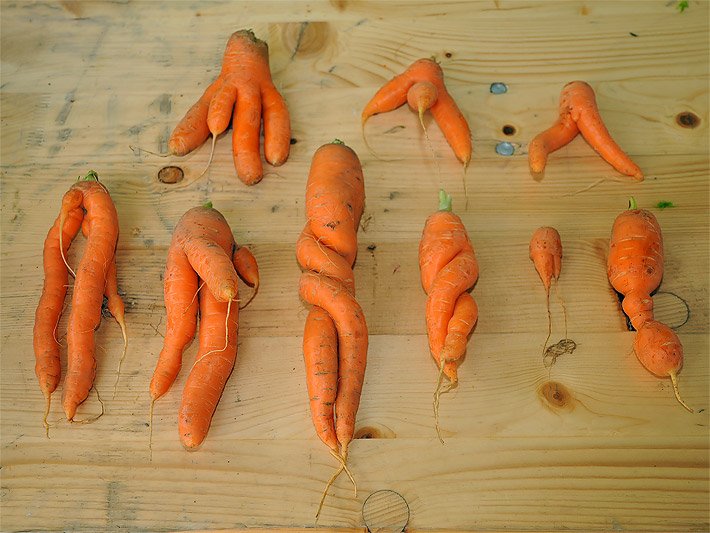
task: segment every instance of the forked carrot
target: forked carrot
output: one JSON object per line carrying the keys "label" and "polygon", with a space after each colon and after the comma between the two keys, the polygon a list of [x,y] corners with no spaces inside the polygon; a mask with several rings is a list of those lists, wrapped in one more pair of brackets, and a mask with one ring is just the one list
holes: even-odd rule
{"label": "forked carrot", "polygon": [[[451,197],[442,190],[439,194],[439,210],[427,217],[419,247],[419,262],[422,286],[427,295],[425,315],[430,351],[440,371],[434,398],[435,427],[439,438],[443,442],[439,428],[438,411],[440,394],[458,385],[457,367],[467,347],[468,337],[477,321],[478,311],[474,300],[468,292],[478,280],[478,264],[464,224],[458,216],[452,212]],[[451,381],[445,390],[441,391],[441,381],[444,374]]]}
{"label": "forked carrot", "polygon": [[[34,343],[37,376],[46,399],[44,422],[46,428],[51,394],[57,387],[60,376],[60,347],[56,337],[56,328],[62,311],[69,271],[76,275],[67,332],[68,350],[67,373],[64,386],[63,405],[67,419],[72,422],[78,405],[84,401],[93,385],[96,363],[94,330],[99,326],[104,293],[108,296],[109,308],[121,327],[124,339],[124,356],[127,343],[124,318],[124,306],[117,290],[115,263],[115,253],[119,229],[117,213],[113,202],[107,190],[99,181],[96,172],[90,171],[85,177],[73,185],[63,198],[60,214],[45,240],[44,251],[45,284],[35,316]],[[84,254],[75,273],[68,267],[65,254],[81,227],[87,238]]]}
{"label": "forked carrot", "polygon": [[619,146],[613,139],[605,126],[598,109],[594,92],[590,85],[582,81],[574,81],[565,85],[561,93],[559,108],[559,118],[552,127],[536,136],[529,144],[528,153],[530,169],[533,176],[540,176],[544,171],[548,155],[567,144],[580,132],[587,142],[611,165],[619,172],[641,182],[644,176],[641,170]]}
{"label": "forked carrot", "polygon": [[348,447],[354,436],[355,421],[364,380],[368,345],[368,330],[362,310],[354,295],[354,278],[352,268],[357,252],[357,232],[364,205],[364,182],[360,162],[354,151],[337,140],[319,148],[313,157],[306,187],[306,209],[307,223],[297,243],[296,257],[304,272],[301,277],[299,292],[302,299],[311,305],[304,329],[303,347],[306,370],[306,378],[313,424],[319,437],[340,464],[338,471],[330,479],[323,493],[316,515],[317,519],[329,488],[340,472],[345,471],[355,483],[347,466]]}
{"label": "forked carrot", "polygon": [[193,450],[199,447],[207,435],[213,415],[235,362],[237,349],[238,307],[231,305],[238,295],[237,276],[251,284],[258,285],[258,270],[254,261],[244,259],[252,256],[246,252],[239,253],[231,229],[221,213],[209,204],[188,210],[177,224],[169,250],[164,279],[164,290],[167,318],[165,341],[150,384],[151,410],[154,402],[168,391],[176,378],[181,367],[183,351],[193,339],[197,324],[198,303],[195,299],[200,278],[208,288],[199,292],[200,327],[198,355],[187,380],[183,393],[178,424],[181,442],[186,449]]}
{"label": "forked carrot", "polygon": [[361,119],[363,134],[366,121],[373,115],[391,111],[401,106],[406,102],[418,113],[422,127],[424,128],[422,117],[425,111],[429,110],[458,159],[465,168],[471,160],[472,148],[471,134],[467,121],[446,88],[442,69],[437,62],[431,59],[418,59],[402,73],[396,76],[381,87],[364,108]]}
{"label": "forked carrot", "polygon": [[220,74],[178,124],[171,135],[168,145],[171,153],[180,156],[185,155],[205,142],[212,135],[212,147],[207,168],[211,162],[217,136],[225,132],[232,120],[233,126],[232,145],[234,162],[237,174],[244,183],[251,185],[260,181],[264,175],[260,154],[260,133],[263,119],[264,141],[264,155],[267,162],[274,166],[282,165],[288,157],[290,146],[290,120],[285,101],[274,85],[269,67],[268,45],[256,37],[251,30],[239,30],[232,34],[226,45]]}

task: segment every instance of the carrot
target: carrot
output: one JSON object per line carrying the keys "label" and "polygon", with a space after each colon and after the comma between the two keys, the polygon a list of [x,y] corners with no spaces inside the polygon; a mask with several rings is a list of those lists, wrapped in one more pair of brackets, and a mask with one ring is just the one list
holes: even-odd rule
{"label": "carrot", "polygon": [[643,209],[639,209],[633,196],[629,203],[629,209],[618,215],[613,224],[607,268],[609,281],[614,289],[623,295],[622,307],[637,333],[634,342],[634,350],[638,359],[645,368],[658,377],[670,377],[672,382],[676,398],[680,404],[689,411],[694,412],[681,398],[678,390],[677,375],[683,363],[683,350],[680,340],[672,329],[654,319],[652,294],[660,284],[664,269],[664,256],[662,234],[658,222],[652,213]]}
{"label": "carrot", "polygon": [[598,109],[594,92],[590,85],[582,81],[574,81],[565,85],[560,95],[559,117],[553,126],[539,134],[529,143],[528,150],[530,170],[533,176],[540,176],[544,170],[549,153],[557,150],[567,144],[580,132],[585,139],[602,157],[606,161],[619,172],[641,182],[644,177],[642,171],[617,144],[613,139],[605,126]]}
{"label": "carrot", "polygon": [[638,359],[647,370],[658,377],[670,377],[677,401],[690,412],[695,412],[681,398],[678,387],[677,374],[683,365],[683,347],[676,333],[666,325],[654,320],[647,320],[639,329],[634,340],[634,351]]}
{"label": "carrot", "polygon": [[437,434],[442,442],[438,420],[438,409],[442,375],[446,375],[450,381],[450,385],[443,393],[456,386],[458,381],[457,368],[461,358],[465,351],[468,338],[477,320],[478,312],[475,302],[467,291],[473,287],[478,277],[478,264],[464,224],[458,216],[451,211],[451,196],[441,189],[439,196],[439,210],[427,218],[419,247],[419,263],[422,286],[427,295],[425,316],[431,354],[440,370],[438,383],[434,396],[434,410]]}
{"label": "carrot", "polygon": [[443,71],[437,62],[431,59],[418,59],[401,74],[394,77],[381,88],[366,105],[362,113],[362,123],[363,133],[366,121],[373,115],[394,110],[407,102],[419,115],[423,127],[422,115],[425,111],[429,110],[458,159],[465,168],[471,160],[472,149],[471,134],[467,121],[445,87],[443,76]]}
{"label": "carrot", "polygon": [[306,379],[313,423],[317,434],[340,464],[340,468],[329,481],[323,494],[316,516],[320,513],[328,489],[339,473],[344,470],[354,480],[346,466],[348,447],[354,436],[355,421],[364,380],[368,345],[368,332],[363,312],[354,295],[354,279],[352,268],[357,252],[357,231],[364,206],[364,182],[360,161],[353,150],[338,140],[322,146],[314,153],[306,188],[306,206],[307,224],[297,243],[296,252],[297,259],[304,271],[301,277],[299,291],[301,298],[312,306],[305,324],[303,344]]}
{"label": "carrot", "polygon": [[548,332],[547,337],[543,345],[543,353],[544,355],[551,333],[551,323],[552,325],[549,298],[551,283],[552,279],[558,280],[561,270],[562,250],[561,239],[557,230],[552,227],[540,227],[534,232],[529,245],[529,256],[535,267],[545,288],[546,294],[546,306],[548,318]]}
{"label": "carrot", "polygon": [[283,164],[288,157],[290,146],[290,122],[288,110],[283,98],[273,84],[269,67],[268,44],[257,38],[251,30],[240,30],[232,34],[226,45],[220,74],[178,124],[172,134],[168,144],[171,154],[180,156],[185,155],[204,143],[208,137],[212,135],[212,148],[207,168],[211,162],[217,136],[223,133],[233,120],[232,146],[235,167],[239,178],[249,186],[262,180],[263,169],[259,151],[261,123],[263,117],[264,137],[264,153],[266,161],[275,167]]}
{"label": "carrot", "polygon": [[36,311],[33,343],[36,360],[35,370],[46,401],[44,424],[46,429],[52,393],[56,390],[60,377],[60,346],[56,336],[56,328],[63,309],[69,272],[74,273],[66,262],[66,253],[81,227],[87,239],[87,244],[75,276],[75,282],[67,331],[68,349],[67,375],[65,379],[63,405],[67,419],[72,421],[78,405],[85,400],[93,384],[96,364],[94,354],[95,344],[94,331],[100,323],[103,295],[107,293],[110,310],[121,327],[124,339],[124,356],[127,343],[123,303],[117,291],[115,262],[115,252],[119,229],[116,209],[106,188],[100,183],[95,172],[91,170],[85,177],[73,185],[63,197],[60,212],[44,243],[44,288]]}
{"label": "carrot", "polygon": [[239,253],[233,237],[231,229],[221,213],[208,204],[201,207],[192,208],[183,215],[175,228],[169,249],[164,280],[164,293],[167,317],[165,340],[150,385],[151,405],[169,390],[180,370],[183,352],[194,336],[196,328],[198,304],[195,300],[199,279],[203,280],[208,289],[199,294],[200,328],[198,354],[183,391],[178,424],[181,441],[187,450],[197,449],[207,435],[213,415],[236,360],[237,346],[238,309],[231,309],[231,302],[238,297],[237,276],[253,284],[258,284],[258,269],[255,263],[240,258],[252,256],[246,252]]}
{"label": "carrot", "polygon": [[622,306],[634,329],[639,330],[645,321],[653,319],[653,301],[650,295],[656,290],[662,280],[664,255],[661,229],[655,216],[649,211],[637,208],[636,201],[631,197],[629,210],[622,212],[615,220],[613,225],[607,267],[608,278],[613,288],[623,296]]}

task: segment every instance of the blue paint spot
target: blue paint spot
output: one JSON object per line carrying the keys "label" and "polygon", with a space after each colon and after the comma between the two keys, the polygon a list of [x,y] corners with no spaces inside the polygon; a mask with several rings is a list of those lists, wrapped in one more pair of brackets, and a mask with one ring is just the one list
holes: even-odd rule
{"label": "blue paint spot", "polygon": [[495,82],[497,83],[492,83],[490,86],[490,93],[495,94],[503,94],[507,92],[508,88],[506,84],[501,82]]}
{"label": "blue paint spot", "polygon": [[514,154],[515,150],[514,145],[508,142],[501,142],[496,145],[495,150],[497,154],[504,156],[510,156]]}

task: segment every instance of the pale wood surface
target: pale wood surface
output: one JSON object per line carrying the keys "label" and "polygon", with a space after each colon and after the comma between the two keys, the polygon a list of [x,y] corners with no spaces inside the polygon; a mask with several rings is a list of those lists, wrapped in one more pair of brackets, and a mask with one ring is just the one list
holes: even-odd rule
{"label": "pale wood surface", "polygon": [[[708,2],[693,0],[682,15],[668,2],[372,2],[280,2],[1,2],[2,106],[1,375],[1,530],[206,530],[251,527],[312,527],[319,495],[335,464],[313,432],[309,416],[300,340],[306,310],[298,298],[294,243],[304,223],[304,186],[313,150],[337,136],[356,149],[364,165],[367,201],[356,268],[356,287],[372,334],[365,388],[358,419],[358,438],[351,447],[350,462],[360,488],[356,499],[345,476],[336,482],[317,525],[363,530],[362,505],[369,493],[385,487],[399,492],[409,503],[412,530],[708,530],[710,523],[708,461],[709,320],[708,301]],[[121,222],[118,261],[119,286],[125,295],[130,346],[116,397],[110,397],[121,347],[118,328],[110,318],[100,325],[97,384],[107,413],[94,424],[73,427],[61,421],[60,390],[54,395],[52,440],[46,440],[40,419],[44,404],[34,373],[31,324],[41,288],[41,244],[72,179],[93,167],[115,198]],[[155,407],[152,458],[148,448],[148,384],[165,331],[161,278],[172,229],[182,212],[209,199],[224,213],[240,243],[251,246],[263,272],[261,293],[241,315],[239,357],[202,450],[190,454],[181,449],[176,430],[176,412],[185,375]],[[274,78],[289,104],[295,140],[289,161],[253,188],[244,187],[234,174],[228,137],[219,140],[211,172],[196,180],[208,157],[207,145],[179,162],[187,177],[177,186],[157,182],[157,171],[168,161],[130,151],[129,144],[162,151],[172,127],[217,72],[226,36],[245,26],[269,42]],[[430,402],[437,371],[428,354],[416,254],[424,219],[435,207],[439,185],[451,191],[476,249],[482,275],[474,291],[481,317],[460,372],[461,386],[441,401],[445,447],[436,439]],[[610,225],[632,194],[645,208],[667,199],[677,207],[656,212],[666,239],[666,274],[657,298],[658,317],[676,327],[687,353],[680,384],[686,401],[699,411],[690,415],[675,402],[669,382],[652,377],[631,353],[632,338],[604,272]],[[405,108],[370,120],[366,135],[382,161],[367,152],[359,133],[359,112],[376,88],[415,59],[434,55],[441,61],[450,89],[471,124],[475,153],[466,177],[470,201],[465,209],[461,171],[435,124],[428,128],[441,174],[439,178],[413,113]],[[643,184],[624,182],[580,138],[552,156],[543,182],[529,177],[524,148],[531,137],[554,120],[560,87],[575,78],[592,83],[609,130],[648,174]],[[558,292],[566,307],[568,334],[579,346],[548,371],[540,358],[547,327],[543,289],[526,254],[529,236],[540,224],[558,227],[566,254]],[[553,341],[564,336],[563,309],[553,293]],[[692,112],[701,119],[697,128],[684,128],[675,123],[680,112]],[[516,143],[518,153],[508,159],[493,150],[501,139]],[[510,87],[506,95],[490,95],[489,84],[500,80]],[[79,411],[87,416],[100,408],[93,394]],[[510,138],[500,132],[507,123],[517,129]]]}

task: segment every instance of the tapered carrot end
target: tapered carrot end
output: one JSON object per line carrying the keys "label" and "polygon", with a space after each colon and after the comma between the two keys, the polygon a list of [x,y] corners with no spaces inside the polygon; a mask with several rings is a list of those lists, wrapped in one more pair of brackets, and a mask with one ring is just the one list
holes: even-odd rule
{"label": "tapered carrot end", "polygon": [[677,374],[677,370],[671,370],[669,373],[672,383],[675,395],[678,402],[687,410],[691,413],[694,413],[694,410],[687,405],[682,399],[679,392]]}

